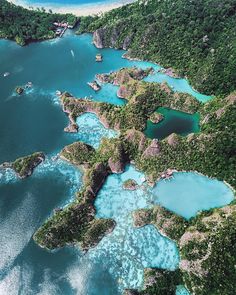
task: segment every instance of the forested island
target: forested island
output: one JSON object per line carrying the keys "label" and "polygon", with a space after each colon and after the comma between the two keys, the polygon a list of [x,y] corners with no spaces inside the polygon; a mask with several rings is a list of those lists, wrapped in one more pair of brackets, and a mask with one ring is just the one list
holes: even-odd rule
{"label": "forested island", "polygon": [[32,41],[36,41],[50,39],[56,37],[54,22],[68,22],[69,25],[73,26],[77,23],[77,18],[71,14],[57,14],[50,12],[48,12],[43,8],[35,10],[29,10],[24,8],[20,6],[17,6],[5,0],[0,0],[0,38],[4,38],[14,40],[20,45],[22,46]]}

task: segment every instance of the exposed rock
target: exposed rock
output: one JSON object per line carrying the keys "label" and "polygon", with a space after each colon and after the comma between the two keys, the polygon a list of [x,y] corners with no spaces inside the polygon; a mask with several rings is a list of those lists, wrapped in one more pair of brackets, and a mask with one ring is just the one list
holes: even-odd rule
{"label": "exposed rock", "polygon": [[126,140],[134,145],[138,146],[138,150],[141,151],[143,151],[145,147],[146,140],[146,136],[141,132],[134,129],[127,130],[125,138]]}
{"label": "exposed rock", "polygon": [[19,86],[18,85],[15,89],[16,93],[19,95],[20,95],[24,92],[24,88],[23,88]]}
{"label": "exposed rock", "polygon": [[159,143],[157,139],[153,139],[151,143],[145,150],[143,154],[143,157],[146,158],[158,156],[161,152],[160,144]]}
{"label": "exposed rock", "polygon": [[87,83],[94,91],[98,91],[102,88],[101,87],[97,82],[95,79],[93,82],[89,82]]}
{"label": "exposed rock", "polygon": [[179,75],[175,72],[176,71],[171,68],[166,68],[168,69],[162,69],[161,72],[173,78],[179,78]]}
{"label": "exposed rock", "polygon": [[79,128],[77,124],[75,123],[70,123],[66,128],[65,126],[64,131],[70,133],[77,133]]}
{"label": "exposed rock", "polygon": [[133,215],[134,225],[134,226],[139,228],[151,223],[152,221],[152,213],[151,211],[147,209],[142,209],[144,210],[140,210],[134,211]]}
{"label": "exposed rock", "polygon": [[133,38],[133,36],[126,36],[125,40],[124,38],[123,46],[123,50],[127,50],[129,47]]}
{"label": "exposed rock", "polygon": [[176,146],[178,144],[179,140],[178,135],[174,133],[173,133],[169,135],[166,140],[169,145],[172,146]]}
{"label": "exposed rock", "polygon": [[12,168],[12,163],[10,162],[5,162],[0,165],[0,169],[5,169]]}
{"label": "exposed rock", "polygon": [[211,114],[207,114],[203,119],[201,122],[203,124],[207,124],[209,121],[211,117]]}
{"label": "exposed rock", "polygon": [[124,172],[125,166],[128,160],[124,150],[122,144],[118,144],[113,153],[113,156],[109,158],[108,163],[109,166],[113,174],[114,173],[120,173]]}
{"label": "exposed rock", "polygon": [[103,28],[100,28],[94,32],[93,35],[93,41],[94,45],[98,48],[104,48],[105,44],[104,46],[105,32],[107,31]]}
{"label": "exposed rock", "polygon": [[111,77],[112,73],[112,72],[109,74],[104,73],[106,74],[96,74],[96,79],[101,83],[111,83],[113,82],[113,78]]}
{"label": "exposed rock", "polygon": [[109,157],[108,163],[110,168],[113,174],[114,173],[123,173],[125,168],[125,163],[120,160],[120,159],[116,161],[114,161],[112,157],[110,159]]}
{"label": "exposed rock", "polygon": [[102,54],[97,54],[96,57],[95,61],[96,59],[96,62],[102,62],[103,58]]}
{"label": "exposed rock", "polygon": [[218,120],[225,112],[226,110],[226,108],[223,107],[219,109],[215,112],[216,114]]}
{"label": "exposed rock", "polygon": [[121,85],[118,90],[117,92],[117,96],[120,98],[123,98],[124,99],[129,97],[132,93],[126,85]]}

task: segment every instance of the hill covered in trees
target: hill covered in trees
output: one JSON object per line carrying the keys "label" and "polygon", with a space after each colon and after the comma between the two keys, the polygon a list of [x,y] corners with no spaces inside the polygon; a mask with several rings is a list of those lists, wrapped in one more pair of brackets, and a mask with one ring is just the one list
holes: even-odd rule
{"label": "hill covered in trees", "polygon": [[29,10],[15,5],[4,0],[0,0],[0,38],[5,38],[9,39],[14,40],[20,45],[24,45],[28,42],[32,41],[49,39],[55,37],[53,22],[58,21],[67,21],[69,24],[74,25],[76,21],[76,17],[70,14],[65,15],[61,14],[47,13],[43,8],[36,10]]}
{"label": "hill covered in trees", "polygon": [[80,26],[79,33],[86,32],[95,32],[94,37],[95,44],[99,47],[110,47],[129,49],[129,56],[153,61],[159,63],[165,67],[172,67],[178,71],[180,75],[187,76],[194,87],[198,90],[207,94],[227,94],[236,89],[236,25],[236,0],[175,0],[140,0],[134,3],[109,12],[100,17],[87,17],[83,18]]}

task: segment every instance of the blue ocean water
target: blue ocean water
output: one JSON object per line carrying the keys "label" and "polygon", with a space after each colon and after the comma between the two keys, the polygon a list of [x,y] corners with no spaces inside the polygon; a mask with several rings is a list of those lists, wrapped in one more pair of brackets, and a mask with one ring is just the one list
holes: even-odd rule
{"label": "blue ocean water", "polygon": [[[102,90],[96,94],[86,83],[93,80],[96,73],[104,73],[124,67],[137,66],[144,68],[151,66],[158,70],[159,66],[147,62],[129,61],[122,58],[123,51],[108,49],[101,50],[105,60],[101,63],[95,63],[95,55],[100,51],[91,44],[91,36],[85,35],[78,37],[69,32],[64,38],[33,44],[23,48],[10,41],[0,40],[0,84],[1,88],[0,105],[0,162],[13,160],[18,157],[40,150],[46,153],[47,159],[45,163],[37,167],[30,179],[18,180],[12,171],[0,171],[0,290],[0,294],[7,295],[19,294],[24,295],[42,294],[114,295],[121,294],[121,290],[126,286],[140,287],[142,283],[143,267],[158,266],[174,270],[178,263],[178,252],[174,243],[160,235],[153,225],[138,229],[132,228],[131,211],[150,206],[152,194],[143,187],[134,192],[123,191],[122,184],[126,178],[135,178],[140,185],[143,181],[143,175],[131,167],[122,175],[109,177],[96,202],[97,217],[113,217],[117,222],[117,226],[113,233],[102,240],[99,245],[85,256],[75,247],[68,247],[55,251],[49,252],[38,247],[32,240],[32,235],[44,220],[53,213],[53,209],[59,206],[64,206],[73,199],[74,193],[82,186],[81,173],[77,168],[59,160],[52,159],[64,146],[78,140],[84,141],[97,147],[103,136],[117,136],[116,132],[104,128],[94,114],[85,114],[78,118],[79,132],[75,134],[67,134],[62,130],[68,125],[68,119],[62,111],[55,93],[56,90],[66,90],[78,97],[91,96],[97,101],[104,101],[119,105],[126,103],[116,96],[117,87],[110,85],[104,85]],[[20,96],[15,94],[14,90],[17,85],[24,85],[29,81],[33,82],[33,87]],[[192,91],[188,84],[180,90],[187,92]],[[10,76],[4,77],[4,72],[9,72]],[[194,92],[197,99],[199,94]]]}

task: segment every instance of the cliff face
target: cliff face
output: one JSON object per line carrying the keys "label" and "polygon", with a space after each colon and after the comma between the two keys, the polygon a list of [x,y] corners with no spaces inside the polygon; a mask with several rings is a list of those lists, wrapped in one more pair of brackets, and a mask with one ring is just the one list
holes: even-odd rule
{"label": "cliff face", "polygon": [[119,27],[115,27],[111,30],[106,27],[104,27],[96,30],[93,35],[93,41],[94,45],[98,48],[111,47],[119,49],[127,50],[129,47],[131,43],[133,37],[132,36],[126,36],[120,40],[120,32],[121,34]]}

